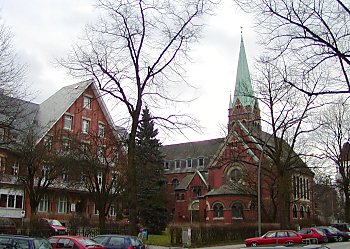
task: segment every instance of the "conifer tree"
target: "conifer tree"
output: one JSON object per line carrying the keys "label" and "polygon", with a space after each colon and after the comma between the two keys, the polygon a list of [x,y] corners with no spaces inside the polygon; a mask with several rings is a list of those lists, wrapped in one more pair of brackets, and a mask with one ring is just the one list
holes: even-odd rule
{"label": "conifer tree", "polygon": [[156,137],[158,134],[158,130],[154,128],[154,123],[151,115],[147,107],[143,111],[141,120],[138,128],[136,141],[137,155],[137,170],[138,192],[137,196],[138,212],[139,222],[152,233],[159,233],[166,227],[166,189],[163,171],[163,159],[160,148],[161,148],[161,143]]}

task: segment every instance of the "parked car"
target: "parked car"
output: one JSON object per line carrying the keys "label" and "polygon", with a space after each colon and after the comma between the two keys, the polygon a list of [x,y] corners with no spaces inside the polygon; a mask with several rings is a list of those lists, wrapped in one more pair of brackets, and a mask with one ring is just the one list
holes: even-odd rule
{"label": "parked car", "polygon": [[338,236],[336,232],[329,227],[325,226],[318,226],[320,227],[315,227],[323,231],[326,235],[328,239],[328,242],[333,242],[338,241]]}
{"label": "parked car", "polygon": [[54,219],[50,219],[42,218],[40,221],[40,230],[41,228],[44,232],[48,231],[48,235],[50,236],[59,235],[65,235],[67,234],[67,230],[66,227],[63,226],[60,221]]}
{"label": "parked car", "polygon": [[337,234],[337,241],[341,242],[344,241],[348,241],[350,239],[350,235],[346,232],[341,231],[338,229],[334,227],[330,226],[329,229],[333,231],[333,232]]}
{"label": "parked car", "polygon": [[316,244],[320,243],[324,243],[328,242],[328,239],[326,235],[321,229],[315,228],[302,228],[298,233],[302,236],[303,240],[303,242],[316,243]]}
{"label": "parked car", "polygon": [[15,235],[0,235],[0,248],[3,249],[52,249],[51,245],[47,239],[34,237]]}
{"label": "parked car", "polygon": [[347,232],[349,235],[350,233],[350,225],[347,223],[334,223],[336,224],[332,224],[331,226],[336,228],[340,230],[340,231]]}
{"label": "parked car", "polygon": [[92,239],[97,242],[103,245],[108,249],[144,249],[146,248],[144,244],[143,244],[141,240],[134,236],[116,235],[100,235],[93,238]]}
{"label": "parked car", "polygon": [[245,240],[245,243],[247,247],[251,246],[254,247],[260,245],[274,245],[279,244],[277,245],[284,244],[290,245],[297,244],[301,244],[302,242],[302,236],[295,231],[293,230],[276,230],[274,231],[269,231],[261,237],[249,238]]}
{"label": "parked car", "polygon": [[86,237],[82,236],[74,236],[63,235],[59,236],[53,236],[49,238],[49,241],[54,249],[58,248],[73,249],[107,249],[104,246]]}

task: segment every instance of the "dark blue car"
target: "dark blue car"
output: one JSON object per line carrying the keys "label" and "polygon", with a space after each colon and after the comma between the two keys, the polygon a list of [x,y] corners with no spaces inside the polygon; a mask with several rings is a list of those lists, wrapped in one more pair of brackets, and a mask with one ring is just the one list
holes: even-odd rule
{"label": "dark blue car", "polygon": [[100,244],[101,244],[107,248],[105,249],[145,249],[145,245],[143,244],[141,240],[134,236],[120,235],[100,235],[95,237],[94,236],[93,240]]}
{"label": "dark blue car", "polygon": [[41,238],[24,236],[10,235],[0,235],[0,249],[52,249],[52,247],[48,240]]}

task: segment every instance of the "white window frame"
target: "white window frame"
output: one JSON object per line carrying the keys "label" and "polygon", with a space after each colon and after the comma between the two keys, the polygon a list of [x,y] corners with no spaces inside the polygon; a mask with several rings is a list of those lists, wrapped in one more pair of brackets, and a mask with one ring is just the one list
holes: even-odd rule
{"label": "white window frame", "polygon": [[181,167],[181,160],[175,160],[175,169],[180,169]]}
{"label": "white window frame", "polygon": [[105,137],[105,125],[103,123],[99,123],[98,126],[98,137],[103,138]]}
{"label": "white window frame", "polygon": [[82,123],[82,133],[87,134],[89,133],[90,127],[90,120],[85,118],[83,118]]}
{"label": "white window frame", "polygon": [[15,161],[12,166],[12,175],[14,176],[18,176],[19,172],[19,162]]}
{"label": "white window frame", "polygon": [[40,212],[48,212],[49,210],[49,199],[47,195],[45,194],[40,201],[37,209],[39,213]]}
{"label": "white window frame", "polygon": [[65,114],[64,117],[64,129],[68,130],[72,130],[73,124],[73,116],[69,114]]}
{"label": "white window frame", "polygon": [[71,146],[71,140],[67,138],[63,138],[62,143],[62,144],[63,151],[67,151],[70,150]]}
{"label": "white window frame", "polygon": [[97,175],[98,183],[101,187],[102,184],[103,178],[103,173],[102,172],[98,172]]}
{"label": "white window frame", "polygon": [[84,95],[83,100],[83,108],[88,109],[92,110],[91,109],[91,104],[92,98],[89,96]]}
{"label": "white window frame", "polygon": [[[196,160],[198,160],[198,167],[204,167],[204,157],[200,157]],[[200,162],[202,159],[202,164],[200,164]]]}
{"label": "white window frame", "polygon": [[186,167],[191,168],[192,168],[192,164],[193,164],[192,158],[187,158],[186,161]]}
{"label": "white window frame", "polygon": [[67,197],[63,196],[61,196],[58,198],[57,205],[57,213],[67,213],[68,200]]}

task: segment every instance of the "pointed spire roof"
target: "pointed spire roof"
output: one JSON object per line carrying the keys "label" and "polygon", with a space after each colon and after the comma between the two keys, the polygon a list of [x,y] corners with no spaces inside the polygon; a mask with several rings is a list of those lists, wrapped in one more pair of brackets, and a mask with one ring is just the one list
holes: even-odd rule
{"label": "pointed spire roof", "polygon": [[241,35],[240,51],[239,56],[237,71],[236,78],[236,82],[235,86],[234,97],[232,105],[236,103],[237,99],[239,99],[242,105],[245,107],[249,105],[253,108],[254,108],[255,99],[253,90],[247,61],[244,44],[243,40],[243,36]]}

